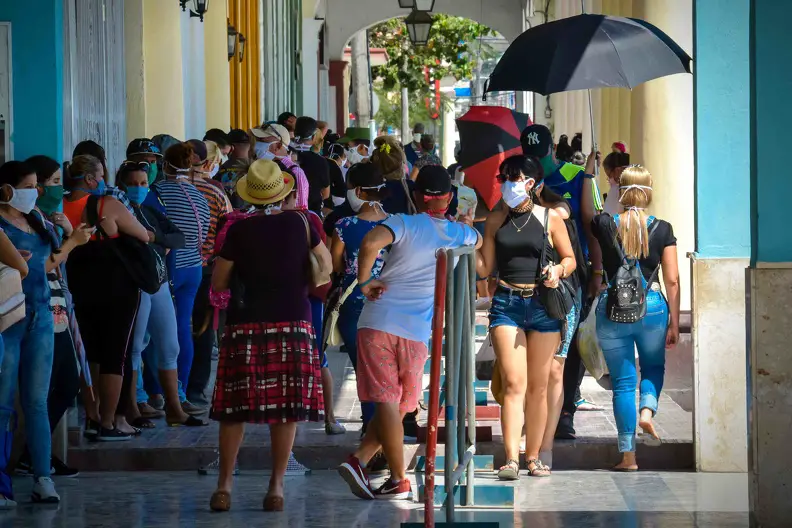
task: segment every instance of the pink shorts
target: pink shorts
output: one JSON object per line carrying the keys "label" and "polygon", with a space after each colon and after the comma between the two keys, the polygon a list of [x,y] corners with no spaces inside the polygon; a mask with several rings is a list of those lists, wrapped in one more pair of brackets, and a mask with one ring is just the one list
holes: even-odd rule
{"label": "pink shorts", "polygon": [[382,331],[366,328],[359,328],[357,335],[358,360],[357,371],[358,396],[361,401],[384,403],[398,403],[401,412],[412,412],[417,408],[422,388],[422,380],[429,349],[424,343],[405,339]]}

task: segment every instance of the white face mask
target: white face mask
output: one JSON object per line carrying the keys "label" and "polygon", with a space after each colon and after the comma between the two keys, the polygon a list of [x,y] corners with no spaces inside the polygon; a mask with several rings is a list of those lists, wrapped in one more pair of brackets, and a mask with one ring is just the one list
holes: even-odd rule
{"label": "white face mask", "polygon": [[0,202],[0,204],[4,204],[9,205],[13,208],[24,214],[30,213],[33,209],[38,198],[38,189],[16,189],[12,188],[12,195],[10,200],[6,202]]}
{"label": "white face mask", "polygon": [[220,167],[219,165],[215,165],[211,170],[209,173],[210,178],[214,178],[214,177],[218,172]]}
{"label": "white face mask", "polygon": [[227,162],[229,158],[228,157],[226,154],[221,154],[221,165]]}
{"label": "white face mask", "polygon": [[515,182],[507,181],[502,184],[501,189],[504,202],[512,209],[517,207],[526,201],[529,197],[526,187],[526,181]]}
{"label": "white face mask", "polygon": [[420,143],[422,136],[422,134],[418,133],[414,133],[413,136],[413,142],[417,144],[418,143]]}
{"label": "white face mask", "polygon": [[359,212],[365,202],[365,201],[359,198],[356,193],[356,189],[347,189],[347,201],[349,202],[350,206],[356,213]]}
{"label": "white face mask", "polygon": [[353,165],[359,163],[363,161],[363,156],[358,152],[357,147],[355,147],[347,150],[347,158],[350,164]]}
{"label": "white face mask", "polygon": [[255,146],[256,158],[261,159],[273,160],[282,158],[285,156],[278,156],[270,150],[270,146],[276,142],[269,143],[257,142]]}

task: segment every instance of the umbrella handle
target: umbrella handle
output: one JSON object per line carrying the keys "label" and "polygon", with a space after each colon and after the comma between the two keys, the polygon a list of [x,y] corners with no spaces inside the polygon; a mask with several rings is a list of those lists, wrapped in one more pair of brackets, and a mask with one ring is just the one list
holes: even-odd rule
{"label": "umbrella handle", "polygon": [[592,145],[592,149],[595,154],[595,158],[594,175],[599,177],[599,165],[596,161],[597,143],[596,141],[595,126],[593,110],[592,96],[591,89],[587,89],[588,96],[590,119],[591,127]]}
{"label": "umbrella handle", "polygon": [[490,79],[488,78],[486,79],[485,80],[483,90],[482,101],[486,102],[487,100],[487,94],[489,86],[489,83]]}

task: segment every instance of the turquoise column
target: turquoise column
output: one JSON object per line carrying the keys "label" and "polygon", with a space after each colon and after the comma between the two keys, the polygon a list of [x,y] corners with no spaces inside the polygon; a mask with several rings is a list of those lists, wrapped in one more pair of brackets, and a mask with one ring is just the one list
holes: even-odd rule
{"label": "turquoise column", "polygon": [[790,223],[792,180],[786,167],[792,117],[792,49],[788,21],[790,3],[786,0],[751,0],[750,20],[751,98],[751,267],[748,273],[748,382],[749,488],[751,515],[757,526],[788,526],[792,517],[792,503],[789,499],[792,488],[792,475],[789,471],[789,431],[792,426],[792,416],[785,402],[792,401],[792,255],[792,227]]}
{"label": "turquoise column", "polygon": [[752,0],[752,16],[751,47],[752,67],[751,72],[752,104],[751,134],[752,156],[751,172],[752,264],[792,262],[792,221],[790,203],[792,196],[792,176],[786,168],[792,137],[789,126],[792,122],[792,40],[788,24],[784,24],[782,19],[789,16],[790,3],[786,0]]}
{"label": "turquoise column", "polygon": [[701,258],[750,257],[751,237],[749,218],[750,202],[750,89],[749,36],[749,0],[697,0],[695,4],[695,29],[694,68],[696,164],[696,250]]}
{"label": "turquoise column", "polygon": [[12,36],[12,67],[13,85],[12,90],[14,159],[22,160],[36,154],[44,154],[60,160],[62,156],[63,144],[63,0],[2,0],[0,4],[0,21],[10,21]]}

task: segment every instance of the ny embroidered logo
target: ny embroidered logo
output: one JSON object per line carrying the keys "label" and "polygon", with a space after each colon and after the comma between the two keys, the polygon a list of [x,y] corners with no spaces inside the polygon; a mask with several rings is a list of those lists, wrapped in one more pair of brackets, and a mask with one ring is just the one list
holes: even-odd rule
{"label": "ny embroidered logo", "polygon": [[540,141],[539,137],[537,132],[531,132],[525,136],[525,139],[529,145],[538,145]]}

